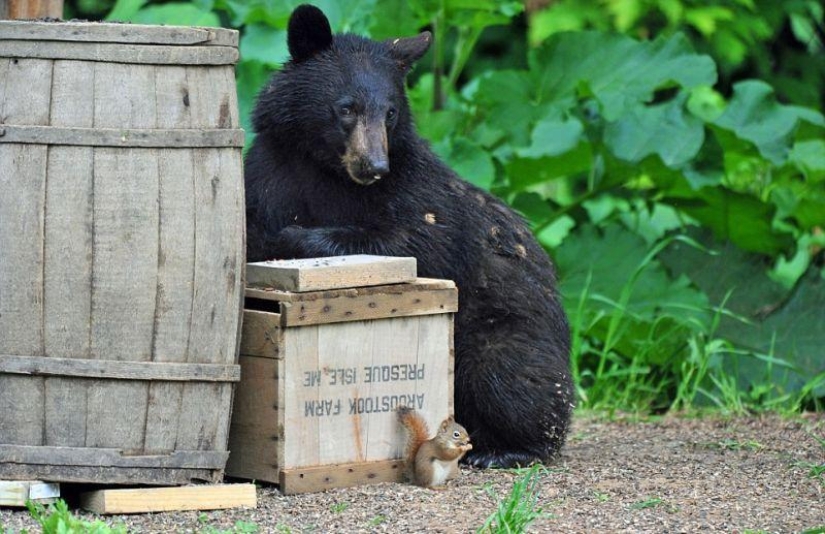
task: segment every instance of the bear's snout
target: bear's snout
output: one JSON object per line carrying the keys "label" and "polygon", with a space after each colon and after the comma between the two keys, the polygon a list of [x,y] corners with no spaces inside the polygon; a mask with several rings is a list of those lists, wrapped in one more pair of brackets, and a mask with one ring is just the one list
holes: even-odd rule
{"label": "bear's snout", "polygon": [[362,119],[355,127],[349,137],[345,153],[342,160],[348,174],[352,180],[361,185],[370,185],[380,180],[390,172],[386,126],[382,123],[378,124],[369,124]]}

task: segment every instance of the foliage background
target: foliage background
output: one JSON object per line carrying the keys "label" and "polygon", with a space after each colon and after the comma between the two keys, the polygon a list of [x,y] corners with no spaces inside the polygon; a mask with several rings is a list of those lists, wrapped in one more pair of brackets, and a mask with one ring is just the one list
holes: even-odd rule
{"label": "foliage background", "polygon": [[[420,131],[444,159],[469,180],[498,194],[526,216],[540,241],[558,265],[561,290],[574,333],[573,365],[582,406],[647,412],[712,405],[730,411],[821,409],[825,400],[825,294],[825,59],[823,6],[816,0],[529,0],[523,2],[486,0],[317,0],[335,30],[360,33],[379,39],[412,34],[426,28],[435,34],[434,46],[410,77],[410,98]],[[152,23],[233,27],[241,31],[241,59],[236,69],[241,116],[248,117],[259,87],[287,58],[284,27],[298,0],[197,0],[190,2],[131,0],[69,0],[65,16]]]}

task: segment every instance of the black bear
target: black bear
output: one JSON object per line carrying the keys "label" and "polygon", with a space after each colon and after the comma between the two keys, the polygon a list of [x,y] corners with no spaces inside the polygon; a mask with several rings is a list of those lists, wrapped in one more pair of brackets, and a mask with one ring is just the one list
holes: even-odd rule
{"label": "black bear", "polygon": [[521,218],[495,197],[457,177],[415,132],[405,92],[405,77],[410,68],[430,47],[431,33],[379,42],[348,34],[333,35],[325,14],[311,5],[296,7],[288,23],[288,46],[291,58],[260,93],[253,115],[256,137],[245,160],[248,261],[361,254],[417,257],[420,276],[454,280],[459,290],[459,309],[455,321],[455,418],[470,431],[474,448],[464,460],[479,467],[524,465],[552,457],[564,442],[574,401],[569,364],[569,328],[556,291],[554,267]]}

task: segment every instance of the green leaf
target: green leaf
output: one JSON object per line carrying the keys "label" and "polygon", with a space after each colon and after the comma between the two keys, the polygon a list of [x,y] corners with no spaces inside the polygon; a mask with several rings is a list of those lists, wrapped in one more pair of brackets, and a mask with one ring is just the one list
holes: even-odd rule
{"label": "green leaf", "polygon": [[694,115],[706,122],[712,122],[721,115],[724,111],[726,103],[722,95],[710,87],[704,86],[699,86],[690,91],[690,96],[687,103],[688,110]]}
{"label": "green leaf", "polygon": [[239,114],[241,118],[241,122],[246,134],[246,146],[248,147],[254,137],[254,134],[251,123],[251,114],[256,101],[257,95],[272,73],[272,69],[264,64],[256,61],[247,60],[239,62],[236,68],[236,74],[238,89]]}
{"label": "green leaf", "polygon": [[704,188],[696,192],[674,191],[665,201],[696,219],[704,225],[712,229],[715,237],[720,240],[729,240],[746,250],[771,255],[775,255],[793,246],[793,239],[789,234],[776,232],[773,228],[772,223],[776,209],[773,205],[765,203],[752,196],[731,191],[722,187]]}
{"label": "green leaf", "polygon": [[408,0],[381,0],[380,2],[376,2],[372,14],[372,21],[369,31],[371,37],[378,40],[413,35],[424,25],[430,21],[426,18],[422,20],[416,14]]}
{"label": "green leaf", "polygon": [[719,21],[731,21],[734,17],[734,11],[720,6],[704,6],[685,10],[684,16],[686,21],[706,36],[710,36],[716,32]]}
{"label": "green leaf", "polygon": [[766,361],[748,356],[730,355],[726,357],[732,364],[739,364],[733,368],[746,382],[739,387],[745,390],[749,384],[764,381],[767,374],[779,390],[796,390],[809,378],[825,370],[825,361],[821,357],[822,351],[821,332],[825,331],[825,315],[822,311],[822,304],[825,300],[825,281],[812,270],[791,292],[769,278],[766,273],[766,265],[761,257],[744,252],[728,242],[713,242],[705,232],[693,231],[695,238],[717,251],[717,255],[711,256],[699,250],[676,243],[661,255],[662,260],[675,275],[687,275],[708,297],[713,305],[725,304],[725,308],[742,319],[728,316],[723,317],[715,335],[762,355],[770,355],[786,362],[802,373],[790,371],[787,366],[769,365]]}
{"label": "green leaf", "polygon": [[655,106],[637,107],[620,119],[607,125],[605,132],[605,143],[618,158],[633,162],[637,162],[650,155],[657,154],[668,167],[677,168],[683,165],[695,157],[704,142],[704,127],[702,122],[692,115],[685,113],[684,104],[688,96],[683,93],[669,102]]}
{"label": "green leaf", "polygon": [[687,88],[712,85],[716,82],[716,69],[710,57],[696,54],[685,37],[679,34],[649,42],[641,42],[623,36],[591,32],[555,34],[541,47],[535,50],[528,58],[536,97],[541,101],[555,101],[570,99],[583,84],[601,103],[604,117],[609,121],[615,120],[640,103],[649,102],[657,89],[676,86]]}
{"label": "green leaf", "polygon": [[[480,81],[478,96],[479,105],[487,116],[485,122],[489,126],[506,133],[515,145],[524,145],[528,143],[530,130],[535,121],[549,115],[550,106],[535,99],[533,93],[533,79],[527,71],[501,70],[487,75]],[[572,105],[572,98],[568,104]]]}
{"label": "green leaf", "polygon": [[576,175],[589,171],[593,163],[593,155],[589,144],[581,143],[573,150],[555,157],[528,158],[522,157],[515,157],[505,163],[505,172],[514,191],[521,191],[531,186],[561,177]]}
{"label": "green leaf", "polygon": [[825,181],[825,139],[813,139],[795,143],[789,155],[789,161],[802,171],[805,175],[807,180],[813,183],[820,183]]}
{"label": "green leaf", "polygon": [[106,21],[130,21],[135,14],[149,1],[147,0],[117,0],[112,10],[105,18]]}
{"label": "green leaf", "polygon": [[598,10],[591,6],[567,2],[554,2],[545,9],[531,15],[528,33],[530,43],[535,46],[539,44],[551,35],[562,32],[580,30],[584,29],[588,19],[593,18],[591,14],[595,11],[595,16],[599,15]]}
{"label": "green leaf", "polygon": [[566,119],[546,119],[539,122],[533,130],[530,147],[516,151],[519,156],[527,158],[540,158],[546,156],[552,157],[561,155],[576,148],[583,139],[584,127],[578,119],[570,118]]}
{"label": "green leaf", "polygon": [[489,190],[493,183],[495,176],[495,169],[490,154],[478,145],[467,138],[460,137],[453,140],[449,151],[445,156],[447,164],[460,176],[478,186]]}
{"label": "green leaf", "polygon": [[650,101],[657,90],[672,87],[694,88],[713,84],[716,79],[715,68],[710,58],[693,53],[685,37],[679,35],[650,42],[640,42],[623,36],[593,32],[554,34],[540,47],[530,52],[528,59],[529,71],[502,70],[486,75],[479,83],[477,104],[485,115],[485,125],[506,132],[508,140],[516,146],[527,146],[537,123],[544,122],[552,125],[575,113],[584,98],[594,97],[602,120],[615,121]]}
{"label": "green leaf", "polygon": [[825,127],[825,118],[818,112],[812,109],[778,104],[773,90],[767,83],[757,80],[750,80],[734,85],[734,95],[724,113],[714,122],[717,126],[731,131],[739,138],[753,143],[758,149],[761,155],[775,165],[781,165],[787,160],[793,140],[793,134],[801,120],[820,127]]}
{"label": "green leaf", "polygon": [[125,10],[123,15],[118,15],[121,19],[140,24],[160,24],[186,26],[219,27],[220,21],[217,15],[213,12],[203,10],[193,4],[187,3],[175,2],[158,5],[149,5],[130,15]]}
{"label": "green leaf", "polygon": [[262,22],[274,28],[286,29],[288,19],[293,9],[301,2],[293,0],[219,0],[231,15],[234,26],[239,27],[248,24]]}
{"label": "green leaf", "polygon": [[[609,312],[614,308],[604,302],[619,302],[623,289],[632,283],[631,293],[626,312],[646,321],[652,321],[661,314],[670,315],[680,321],[688,321],[692,316],[707,319],[708,302],[704,295],[691,287],[686,277],[671,279],[658,261],[643,262],[649,251],[647,243],[636,234],[617,224],[609,224],[601,234],[591,225],[582,226],[569,236],[556,251],[555,257],[561,277],[560,286],[568,311],[573,309],[584,291],[589,291],[591,299],[589,306]],[[634,277],[640,269],[639,277],[633,282]],[[593,296],[598,296],[598,300],[591,300]]]}
{"label": "green leaf", "polygon": [[240,56],[245,61],[257,61],[271,68],[278,68],[290,58],[286,40],[286,31],[277,29],[262,23],[252,23],[246,27],[240,41]]}
{"label": "green leaf", "polygon": [[756,317],[765,310],[775,308],[788,296],[788,291],[767,276],[766,269],[768,265],[763,257],[742,250],[729,241],[713,239],[707,230],[695,227],[688,230],[687,235],[708,249],[717,252],[713,256],[702,250],[680,242],[674,243],[659,255],[660,259],[674,276],[686,275],[708,298],[711,304],[717,307],[724,302],[727,309],[746,318]]}
{"label": "green leaf", "polygon": [[372,16],[377,0],[350,0],[346,2],[342,2],[339,0],[316,0],[311,3],[323,11],[327,17],[334,32],[343,32],[350,33],[365,34],[369,28],[372,22]]}

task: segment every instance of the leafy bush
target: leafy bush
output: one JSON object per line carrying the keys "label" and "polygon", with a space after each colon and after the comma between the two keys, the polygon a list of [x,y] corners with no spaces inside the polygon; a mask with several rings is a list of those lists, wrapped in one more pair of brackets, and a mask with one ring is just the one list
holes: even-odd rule
{"label": "leafy bush", "polygon": [[[328,14],[334,28],[383,38],[411,34],[426,26],[436,34],[434,49],[411,76],[410,98],[420,131],[447,162],[467,179],[498,194],[523,213],[559,267],[561,292],[574,329],[573,364],[583,406],[651,410],[711,404],[731,409],[819,407],[825,394],[825,368],[821,348],[825,335],[823,250],[825,241],[825,119],[820,111],[825,61],[821,38],[823,11],[818,2],[753,0],[718,2],[630,0],[619,2],[561,0],[524,15],[520,2],[436,0],[363,0],[355,4],[336,0],[315,2]],[[241,60],[237,68],[240,113],[247,118],[261,84],[286,58],[285,25],[295,2],[217,0],[153,3],[142,0],[117,0],[109,17],[153,23],[227,25],[241,30]],[[772,82],[745,77],[754,73]]]}

